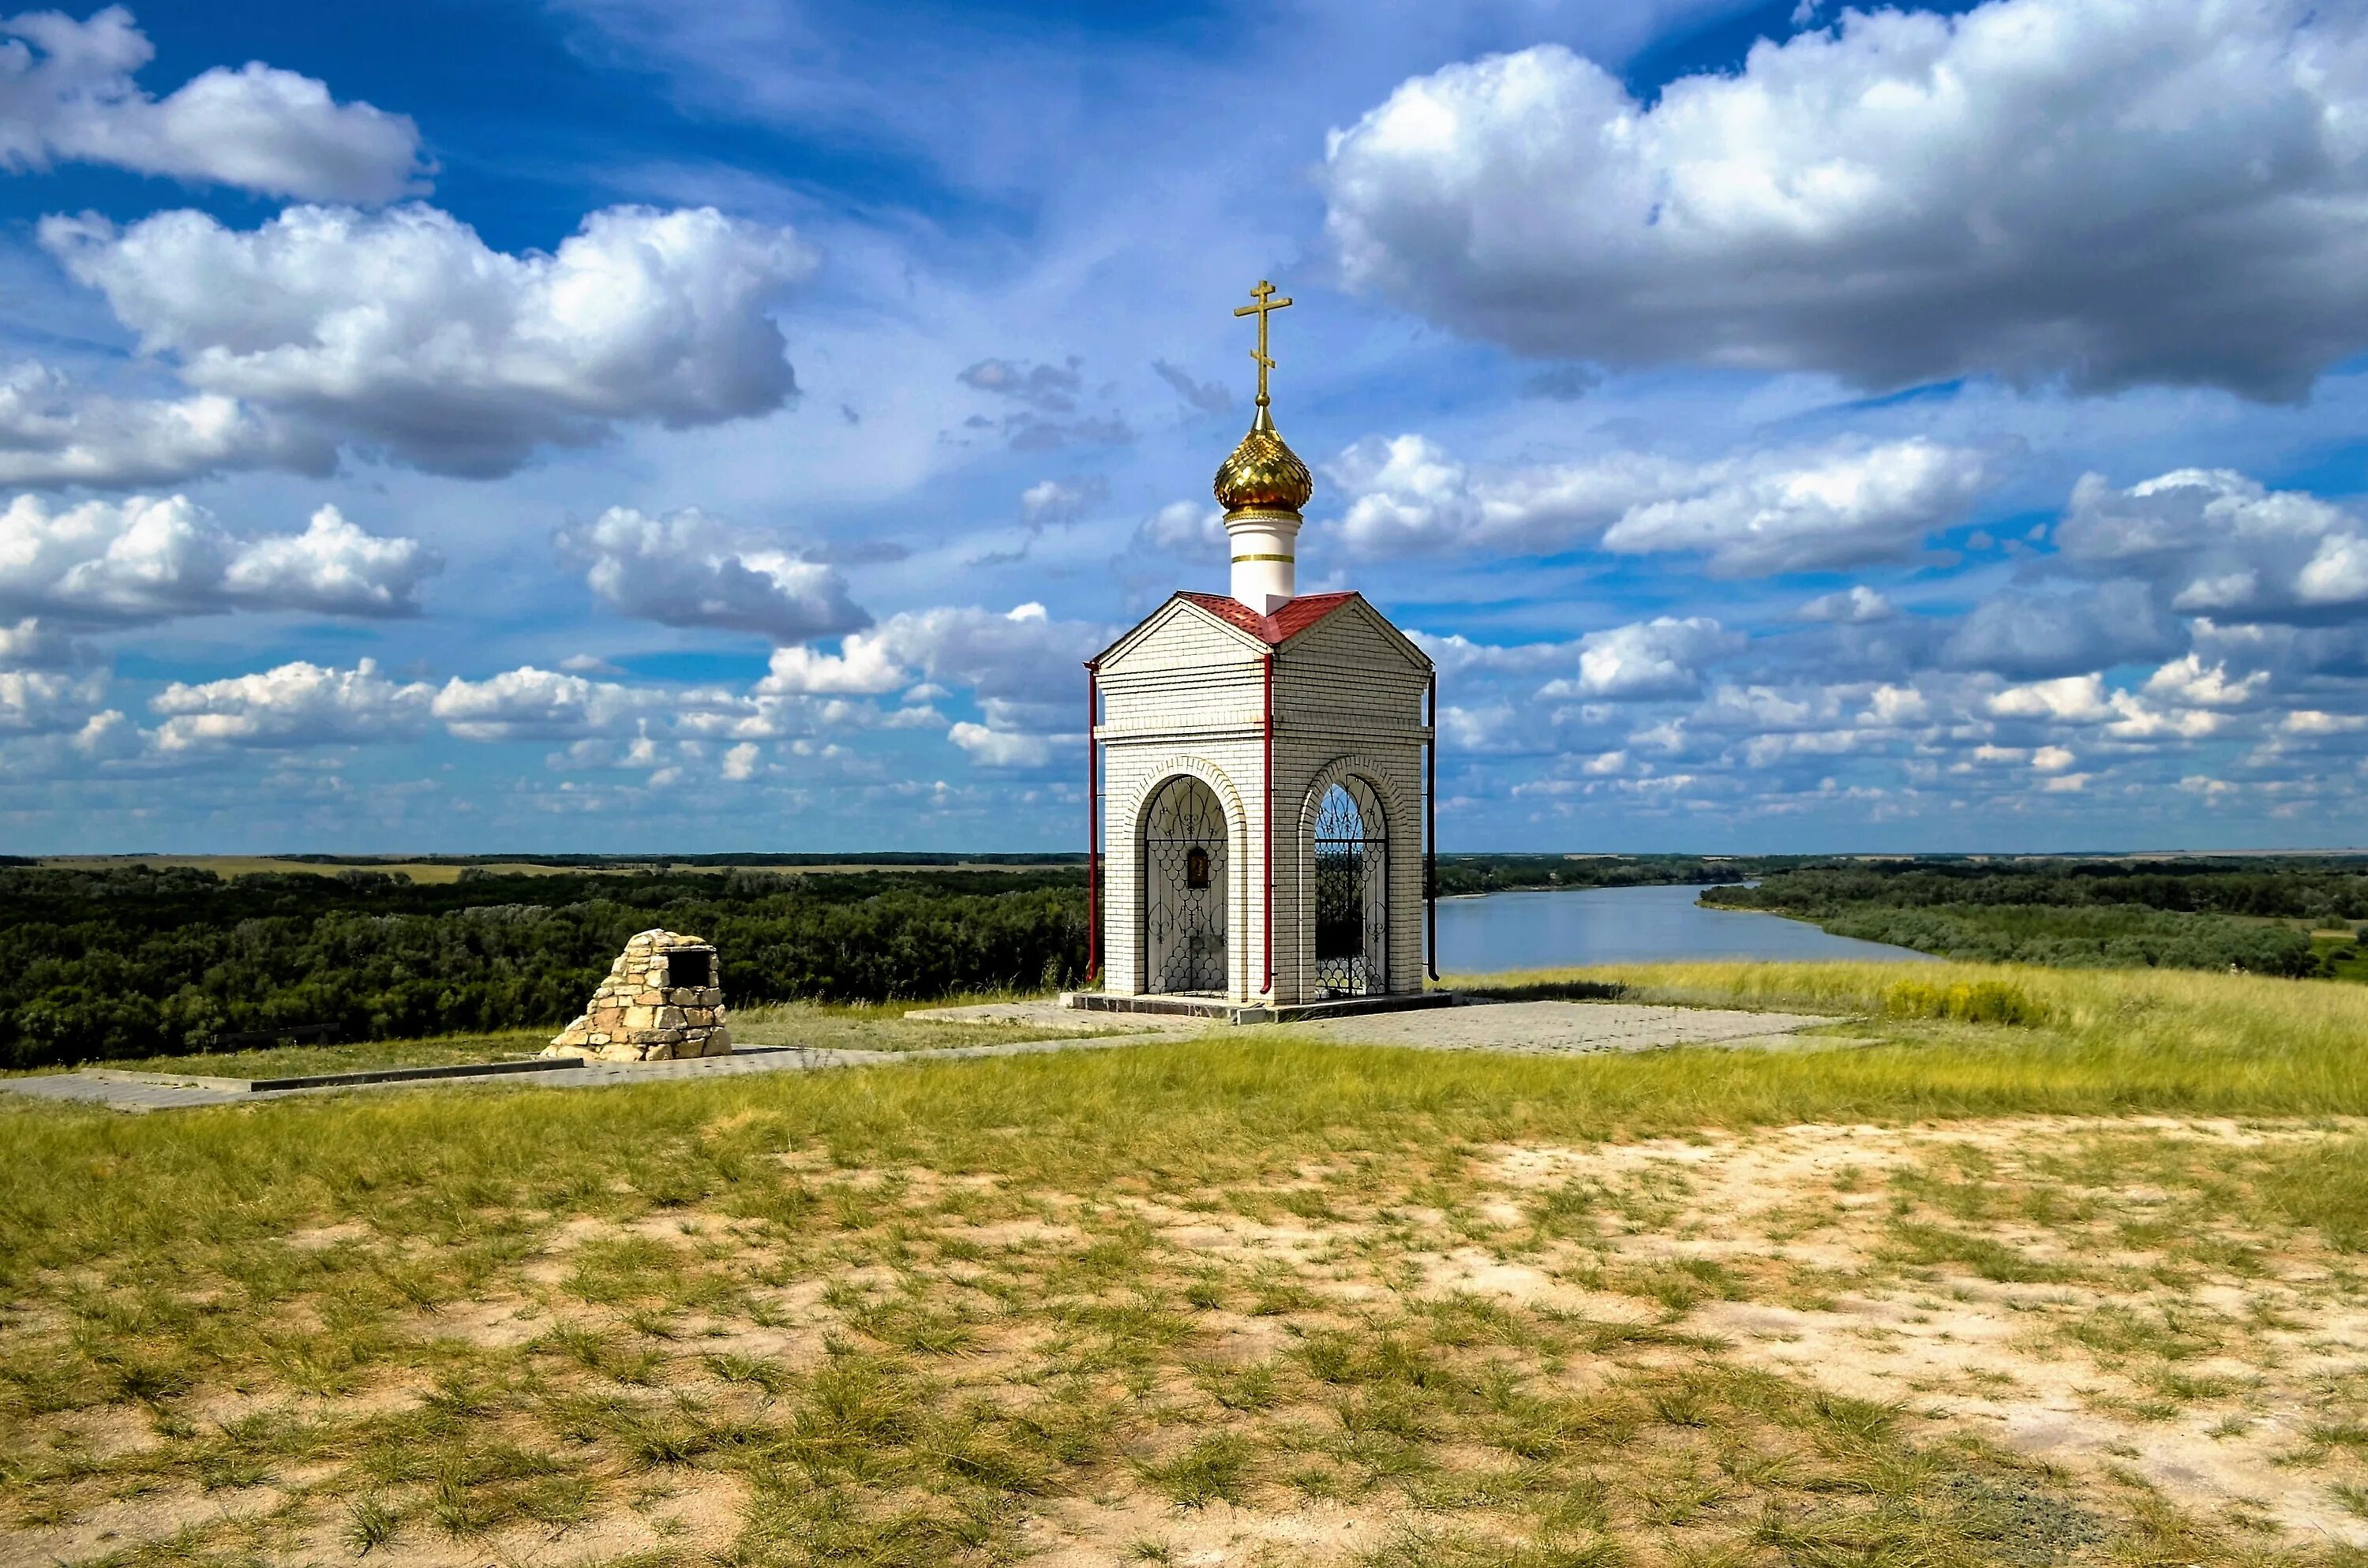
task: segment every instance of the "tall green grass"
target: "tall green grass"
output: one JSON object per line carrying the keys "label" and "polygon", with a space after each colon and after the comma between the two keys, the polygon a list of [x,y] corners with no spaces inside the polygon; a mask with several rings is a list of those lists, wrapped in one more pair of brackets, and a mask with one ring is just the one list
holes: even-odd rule
{"label": "tall green grass", "polygon": [[[1845,1094],[1896,1081],[1898,1105],[1926,1105],[1918,1114],[2027,1109],[2207,1111],[2228,1114],[2356,1114],[2368,1089],[2368,993],[2330,983],[2185,971],[2073,971],[2012,965],[1854,963],[1777,964],[1729,962],[1611,967],[1448,980],[1479,993],[1543,994],[1557,988],[1635,1001],[1807,1011],[1859,1019],[1861,1032],[1924,1042],[1911,1059],[1880,1051],[1855,1062],[1806,1062],[1767,1070],[1736,1062],[1750,1082],[1804,1073]],[[1729,1076],[1691,1052],[1679,1072]],[[1950,1026],[2010,1026],[1986,1032]]]}
{"label": "tall green grass", "polygon": [[[1861,1018],[1855,1031],[1888,1041],[1866,1049],[1784,1054],[1695,1050],[1561,1060],[1327,1045],[1284,1029],[1253,1029],[1113,1051],[820,1074],[767,1075],[598,1091],[417,1089],[134,1117],[44,1105],[0,1108],[0,1285],[97,1254],[269,1233],[353,1217],[401,1234],[468,1233],[491,1211],[613,1212],[705,1201],[770,1186],[781,1149],[819,1149],[846,1165],[922,1165],[1085,1192],[1115,1181],[1221,1183],[1252,1179],[1330,1152],[1379,1152],[1446,1165],[1470,1143],[1520,1139],[1571,1141],[1816,1121],[1881,1121],[2034,1113],[2320,1117],[2368,1115],[2368,990],[2209,974],[1857,965],[1687,965],[1525,979],[1620,986],[1631,996],[1816,1010]],[[2004,1011],[2027,1022],[1980,1022]]]}

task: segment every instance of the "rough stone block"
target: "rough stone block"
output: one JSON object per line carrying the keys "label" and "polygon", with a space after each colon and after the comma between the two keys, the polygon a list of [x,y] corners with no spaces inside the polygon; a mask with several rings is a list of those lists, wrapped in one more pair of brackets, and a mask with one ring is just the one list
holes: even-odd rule
{"label": "rough stone block", "polygon": [[671,987],[667,952],[678,949],[700,949],[702,964],[713,964],[712,945],[698,937],[655,929],[633,936],[598,986],[587,1007],[545,1048],[545,1056],[578,1056],[617,1062],[655,1061],[730,1053],[733,1045],[724,1028],[719,965],[714,971],[719,983],[703,987]]}

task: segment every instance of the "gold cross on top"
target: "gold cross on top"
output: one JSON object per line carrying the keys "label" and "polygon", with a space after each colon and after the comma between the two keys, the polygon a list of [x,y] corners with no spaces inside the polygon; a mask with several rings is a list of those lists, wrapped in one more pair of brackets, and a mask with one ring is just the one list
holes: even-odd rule
{"label": "gold cross on top", "polygon": [[1235,309],[1235,317],[1256,314],[1258,319],[1258,341],[1252,353],[1258,369],[1257,405],[1263,408],[1269,404],[1268,372],[1276,363],[1269,355],[1268,317],[1271,311],[1290,306],[1293,302],[1290,298],[1274,299],[1275,289],[1269,281],[1261,280],[1251,291],[1257,303]]}

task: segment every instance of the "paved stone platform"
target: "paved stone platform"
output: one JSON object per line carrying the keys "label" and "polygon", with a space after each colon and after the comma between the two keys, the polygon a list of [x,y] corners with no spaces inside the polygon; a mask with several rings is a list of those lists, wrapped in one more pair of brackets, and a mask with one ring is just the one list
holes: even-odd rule
{"label": "paved stone platform", "polygon": [[[897,1051],[790,1047],[751,1047],[729,1056],[634,1063],[592,1062],[524,1074],[507,1071],[404,1082],[349,1083],[261,1091],[229,1086],[230,1081],[169,1074],[98,1071],[0,1079],[0,1088],[33,1097],[101,1105],[129,1112],[263,1101],[332,1093],[381,1093],[394,1089],[601,1088],[647,1083],[1133,1047],[1220,1031],[1235,1041],[1256,1040],[1202,1020],[1144,1018],[1145,1027],[1096,1038],[1059,1038]],[[1816,1016],[1588,1002],[1480,1003],[1284,1026],[1292,1034],[1349,1045],[1384,1045],[1554,1056],[1642,1051],[1692,1044],[1743,1050],[1780,1045],[1797,1031],[1839,1021]],[[1054,1025],[1030,1011],[1040,1008],[1074,1029],[1079,1016],[1048,1002],[927,1010],[950,1021],[977,1021],[990,1012],[1001,1022]]]}
{"label": "paved stone platform", "polygon": [[1392,1045],[1440,1050],[1474,1050],[1522,1055],[1571,1055],[1652,1050],[1692,1044],[1736,1047],[1758,1045],[1840,1021],[1828,1017],[1601,1002],[1540,1001],[1477,1004],[1423,1013],[1373,1015],[1292,1026],[1292,1031],[1342,1043]]}
{"label": "paved stone platform", "polygon": [[1264,1002],[1244,1003],[1218,997],[1157,994],[1118,994],[1094,992],[1063,993],[1058,1006],[1083,1015],[1111,1017],[1145,1016],[1195,1018],[1236,1027],[1317,1021],[1337,1017],[1451,1007],[1463,1000],[1452,992],[1430,991],[1353,997],[1276,1006]]}

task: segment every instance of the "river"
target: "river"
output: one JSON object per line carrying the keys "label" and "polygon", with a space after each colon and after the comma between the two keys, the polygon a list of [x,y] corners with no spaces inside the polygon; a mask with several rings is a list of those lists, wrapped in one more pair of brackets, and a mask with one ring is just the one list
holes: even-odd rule
{"label": "river", "polygon": [[1928,955],[1899,947],[1833,936],[1808,923],[1759,913],[1702,907],[1695,902],[1702,889],[1691,886],[1644,887],[1502,892],[1440,900],[1437,907],[1440,971],[1470,973],[1617,963],[1718,960],[1932,961]]}

